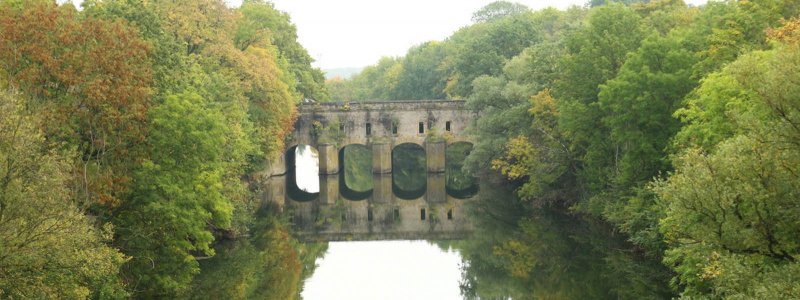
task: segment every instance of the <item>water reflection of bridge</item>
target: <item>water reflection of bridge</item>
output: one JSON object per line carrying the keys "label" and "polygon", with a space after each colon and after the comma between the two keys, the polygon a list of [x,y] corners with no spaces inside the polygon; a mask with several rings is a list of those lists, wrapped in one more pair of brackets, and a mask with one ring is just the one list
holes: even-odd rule
{"label": "water reflection of bridge", "polygon": [[373,174],[373,189],[367,193],[348,194],[347,186],[342,183],[341,175],[320,175],[320,189],[318,193],[305,193],[297,188],[291,176],[274,176],[268,182],[266,198],[281,207],[291,217],[295,233],[301,240],[316,241],[416,239],[461,239],[472,231],[472,226],[466,217],[464,205],[468,200],[460,199],[457,193],[447,193],[445,174],[428,173],[424,190],[415,194],[405,194],[392,185],[392,174]]}

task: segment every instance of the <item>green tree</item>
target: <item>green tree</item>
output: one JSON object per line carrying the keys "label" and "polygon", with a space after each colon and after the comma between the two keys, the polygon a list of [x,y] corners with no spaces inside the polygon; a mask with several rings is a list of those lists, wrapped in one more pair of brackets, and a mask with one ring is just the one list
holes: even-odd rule
{"label": "green tree", "polygon": [[523,13],[531,11],[529,10],[531,9],[521,4],[504,1],[495,1],[483,7],[479,10],[473,13],[472,20],[474,22],[490,22],[501,18]]}
{"label": "green tree", "polygon": [[399,76],[396,88],[393,97],[395,99],[414,100],[427,99],[444,99],[445,76],[441,73],[440,66],[445,57],[444,44],[440,42],[431,41],[433,42],[427,42],[409,49],[406,55],[401,61],[403,71]]}
{"label": "green tree", "polygon": [[[797,220],[800,212],[797,208],[798,194],[797,166],[800,161],[800,149],[796,142],[800,137],[797,125],[800,120],[800,108],[798,100],[797,70],[800,66],[800,45],[790,39],[776,44],[773,50],[755,52],[742,56],[718,73],[708,77],[696,93],[710,93],[694,98],[684,113],[689,123],[685,130],[707,134],[697,144],[680,153],[675,162],[677,170],[666,179],[656,182],[653,189],[663,203],[665,214],[660,226],[671,246],[665,259],[678,273],[675,282],[685,287],[684,294],[690,296],[709,294],[725,298],[796,298],[800,292],[795,281],[799,274],[797,260],[800,255]],[[732,99],[724,97],[720,92],[735,95]]]}
{"label": "green tree", "polygon": [[449,98],[465,98],[471,96],[473,90],[472,81],[481,76],[498,76],[502,74],[503,67],[506,61],[517,55],[526,48],[540,41],[542,37],[539,29],[546,20],[537,19],[533,13],[522,13],[499,19],[495,22],[479,23],[461,29],[446,40],[446,58],[440,67],[447,76],[447,83],[444,90]]}
{"label": "green tree", "polygon": [[323,73],[320,69],[311,67],[313,60],[306,50],[297,40],[296,28],[290,21],[289,15],[275,9],[273,4],[262,0],[246,0],[238,10],[243,15],[238,21],[234,38],[236,47],[243,51],[253,45],[273,44],[277,49],[278,58],[286,61],[289,73],[293,75],[294,79],[297,83],[296,89],[304,98],[325,101],[330,97],[324,83],[325,79]]}
{"label": "green tree", "polygon": [[13,299],[32,298],[57,298],[74,299],[87,298],[120,299],[127,296],[122,282],[118,276],[120,266],[127,260],[123,254],[107,245],[112,236],[112,227],[108,226],[98,229],[76,204],[75,195],[69,188],[71,177],[71,159],[61,151],[49,150],[43,133],[40,129],[42,120],[40,116],[26,111],[21,96],[4,90],[0,95],[0,297]]}
{"label": "green tree", "polygon": [[208,108],[209,103],[195,94],[186,93],[167,97],[163,104],[153,109],[150,114],[151,126],[148,141],[150,148],[150,159],[144,162],[136,174],[136,187],[131,201],[122,207],[120,214],[115,220],[118,230],[118,243],[132,258],[125,268],[126,278],[137,287],[136,296],[147,297],[176,295],[185,291],[195,274],[199,271],[196,256],[214,255],[211,243],[214,239],[209,227],[226,228],[230,225],[232,208],[230,202],[223,196],[223,148],[219,146],[224,143],[226,136],[223,118],[219,113]]}
{"label": "green tree", "polygon": [[639,49],[631,53],[616,78],[601,86],[598,105],[604,114],[601,120],[610,133],[608,138],[614,147],[613,185],[620,199],[606,205],[604,213],[608,219],[620,224],[623,231],[631,235],[631,239],[655,253],[661,253],[661,238],[656,231],[659,214],[644,213],[654,211],[647,207],[655,204],[652,195],[638,192],[638,188],[659,174],[671,170],[667,156],[668,143],[680,128],[680,122],[672,117],[682,101],[683,97],[693,89],[696,83],[691,77],[695,61],[691,46],[681,42],[686,40],[677,33],[666,37],[655,34],[645,39]]}
{"label": "green tree", "polygon": [[603,195],[613,184],[616,151],[615,146],[608,138],[609,130],[603,123],[604,113],[598,101],[598,94],[603,83],[615,77],[624,64],[628,53],[638,48],[644,34],[641,28],[641,18],[630,8],[617,3],[591,9],[585,25],[565,36],[566,53],[559,63],[559,74],[554,84],[553,95],[558,100],[559,128],[566,139],[570,141],[570,148],[576,160],[580,162],[580,168],[575,170],[578,174],[580,194],[585,199],[595,198],[600,202],[600,207],[588,207],[589,211],[599,214],[605,201]]}

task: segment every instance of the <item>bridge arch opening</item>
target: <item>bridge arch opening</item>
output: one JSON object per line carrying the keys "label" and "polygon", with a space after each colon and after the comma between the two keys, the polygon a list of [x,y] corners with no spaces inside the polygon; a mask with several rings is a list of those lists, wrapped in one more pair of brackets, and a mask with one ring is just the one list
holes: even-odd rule
{"label": "bridge arch opening", "polygon": [[417,144],[411,143],[405,143],[395,146],[392,150],[392,189],[394,194],[401,199],[412,200],[422,197],[425,193],[427,186],[427,160],[425,151],[423,147]]}
{"label": "bridge arch opening", "polygon": [[287,174],[286,187],[287,193],[290,198],[296,201],[312,201],[318,198],[319,194],[319,152],[314,148],[308,145],[302,144],[290,147],[285,153]]}
{"label": "bridge arch opening", "polygon": [[445,166],[446,188],[447,194],[455,198],[462,199],[470,198],[478,193],[478,187],[477,180],[472,176],[463,171],[463,163],[466,158],[471,152],[473,148],[473,143],[461,141],[447,145],[445,152]]}
{"label": "bridge arch opening", "polygon": [[351,144],[341,148],[338,153],[339,157],[339,162],[340,178],[339,183],[340,195],[349,200],[363,200],[372,195],[373,186],[372,165],[372,150],[368,146],[361,144]]}

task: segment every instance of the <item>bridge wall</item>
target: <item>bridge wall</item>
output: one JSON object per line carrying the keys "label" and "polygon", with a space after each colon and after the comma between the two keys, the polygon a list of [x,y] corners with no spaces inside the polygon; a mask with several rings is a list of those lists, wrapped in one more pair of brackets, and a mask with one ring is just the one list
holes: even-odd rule
{"label": "bridge wall", "polygon": [[456,199],[446,194],[443,174],[429,174],[427,191],[424,195],[416,199],[405,200],[393,195],[391,189],[391,175],[383,174],[374,174],[374,191],[367,199],[356,201],[348,200],[339,193],[339,175],[321,176],[319,198],[309,201],[295,201],[288,198],[283,188],[286,184],[286,176],[276,176],[269,179],[270,188],[266,190],[265,201],[278,205],[282,210],[291,212],[294,233],[300,240],[307,241],[378,240],[413,239],[462,239],[472,232],[473,227],[468,218],[465,203],[470,200]]}
{"label": "bridge wall", "polygon": [[347,145],[354,144],[365,144],[373,150],[373,173],[391,173],[391,151],[395,146],[406,143],[421,145],[426,151],[429,172],[444,172],[444,153],[447,144],[462,141],[469,141],[469,137],[464,132],[471,121],[475,118],[475,114],[467,109],[463,100],[420,100],[418,101],[383,101],[356,103],[323,103],[303,104],[299,106],[299,115],[290,141],[287,148],[300,144],[306,144],[317,148],[320,154],[320,173],[325,174],[334,174],[338,172],[338,150]]}

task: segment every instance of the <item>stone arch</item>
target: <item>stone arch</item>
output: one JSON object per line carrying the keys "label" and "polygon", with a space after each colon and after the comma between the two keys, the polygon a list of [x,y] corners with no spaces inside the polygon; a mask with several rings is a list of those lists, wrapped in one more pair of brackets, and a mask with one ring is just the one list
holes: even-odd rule
{"label": "stone arch", "polygon": [[425,149],[422,145],[414,143],[404,143],[395,146],[392,150],[392,186],[393,194],[402,199],[410,200],[422,197],[425,193],[427,186],[427,161]]}
{"label": "stone arch", "polygon": [[368,198],[372,195],[373,185],[372,166],[373,160],[372,155],[372,150],[369,146],[362,144],[349,144],[339,148],[339,187],[340,195],[349,200],[364,200]]}
{"label": "stone arch", "polygon": [[466,141],[456,141],[448,144],[445,153],[445,170],[446,182],[445,187],[448,195],[458,199],[465,199],[474,196],[478,191],[478,187],[477,180],[473,177],[466,174],[462,170],[464,159],[469,155],[473,148],[473,143]]}
{"label": "stone arch", "polygon": [[[285,152],[286,171],[287,176],[286,185],[287,195],[292,199],[298,201],[312,201],[318,198],[319,194],[319,152],[313,146],[302,144],[298,144],[290,147]],[[302,159],[306,160],[311,159],[311,161],[305,161],[301,163],[300,168],[309,167],[315,164],[317,169],[310,168],[307,170],[298,170],[298,163],[297,158],[298,154],[303,155]],[[301,185],[300,179],[303,181]]]}

